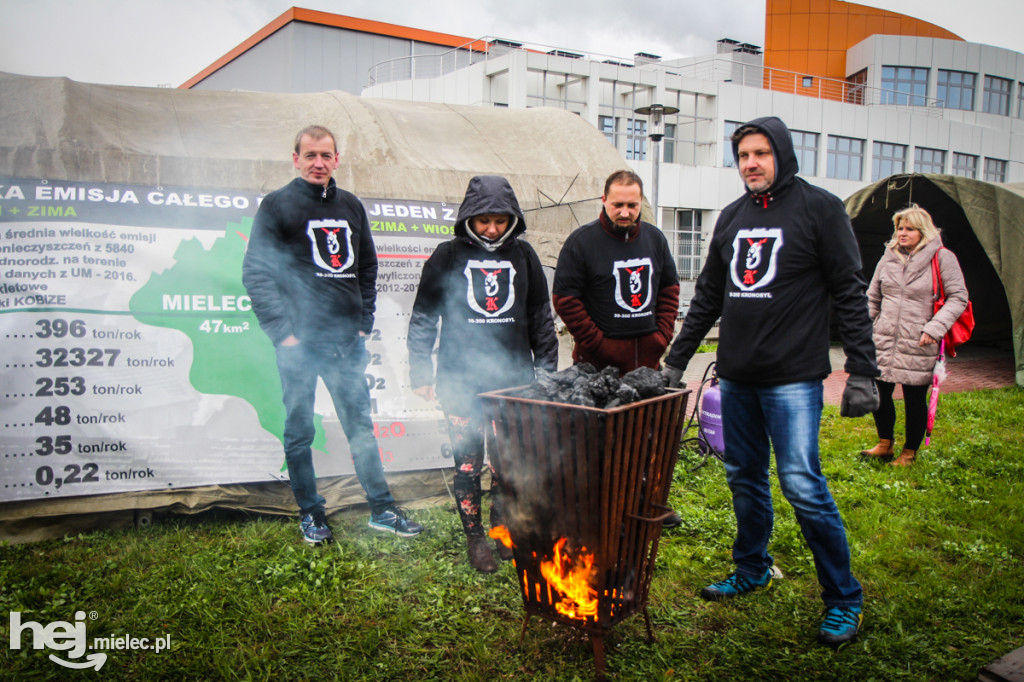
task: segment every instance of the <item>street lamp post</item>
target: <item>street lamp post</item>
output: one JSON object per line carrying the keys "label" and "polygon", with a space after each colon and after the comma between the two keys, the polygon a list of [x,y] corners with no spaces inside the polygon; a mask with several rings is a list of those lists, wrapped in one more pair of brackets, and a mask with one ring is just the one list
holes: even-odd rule
{"label": "street lamp post", "polygon": [[652,193],[651,197],[652,211],[655,225],[660,228],[660,212],[658,203],[659,191],[659,174],[661,157],[660,150],[660,142],[664,136],[664,129],[663,116],[679,113],[679,108],[657,104],[636,108],[633,113],[650,117],[650,129],[647,135],[652,142],[653,163],[652,168]]}

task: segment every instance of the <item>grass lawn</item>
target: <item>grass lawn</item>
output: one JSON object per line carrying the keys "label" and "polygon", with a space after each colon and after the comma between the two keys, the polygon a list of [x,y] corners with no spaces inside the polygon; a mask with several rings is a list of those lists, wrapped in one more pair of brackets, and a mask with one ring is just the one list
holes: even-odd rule
{"label": "grass lawn", "polygon": [[[0,620],[0,679],[261,680],[588,680],[594,675],[590,640],[570,628],[532,617],[520,647],[523,611],[511,564],[486,577],[467,567],[464,541],[453,505],[413,513],[428,529],[421,537],[405,540],[370,531],[365,512],[334,517],[336,543],[325,548],[308,548],[299,536],[297,519],[251,517],[233,512],[162,518],[145,530],[103,531],[29,545],[0,546],[0,608],[45,626],[55,621],[73,621],[80,610],[88,637],[170,638],[168,650],[111,650],[101,671],[70,671],[48,659],[49,652],[71,660],[69,651],[34,650],[30,631],[24,631],[20,650],[9,647],[9,619]],[[865,623],[859,640],[834,651],[814,641],[822,607],[812,561],[789,506],[775,487],[776,523],[770,549],[785,577],[766,592],[724,603],[704,603],[696,594],[702,586],[729,574],[734,521],[721,463],[714,462],[690,474],[681,460],[670,501],[684,518],[682,527],[663,533],[649,607],[657,641],[648,643],[641,614],[615,627],[605,640],[608,678],[616,680],[974,680],[980,668],[1024,643],[1024,389],[1009,389],[943,395],[932,446],[906,471],[863,460],[855,453],[875,442],[872,419],[841,420],[835,407],[827,406],[822,428],[822,465],[849,530],[854,570],[866,590]]]}

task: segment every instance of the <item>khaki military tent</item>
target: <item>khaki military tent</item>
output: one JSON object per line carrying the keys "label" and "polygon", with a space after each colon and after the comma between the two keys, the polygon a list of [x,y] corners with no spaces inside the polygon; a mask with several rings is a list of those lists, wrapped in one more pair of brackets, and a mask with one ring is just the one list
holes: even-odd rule
{"label": "khaki military tent", "polygon": [[550,108],[504,109],[361,98],[339,91],[310,94],[277,94],[142,88],[85,84],[61,78],[39,78],[0,73],[0,174],[23,177],[178,186],[201,186],[267,193],[295,177],[290,155],[294,134],[308,123],[321,123],[335,131],[342,163],[335,175],[338,184],[362,197],[459,202],[471,177],[478,174],[507,175],[528,215],[529,237],[546,266],[553,267],[564,236],[570,228],[596,218],[605,177],[626,164],[601,133],[570,112]]}
{"label": "khaki military tent", "polygon": [[[295,175],[290,156],[295,132],[312,122],[328,126],[336,133],[342,163],[335,176],[339,184],[364,198],[460,202],[470,177],[481,173],[508,176],[527,214],[528,239],[537,249],[546,267],[553,267],[564,237],[576,226],[597,217],[604,178],[625,163],[600,132],[570,112],[545,108],[518,110],[365,99],[342,92],[290,95],[138,88],[85,84],[61,78],[37,78],[0,73],[0,177],[178,187],[204,187],[264,194],[290,181]],[[286,483],[266,483],[29,500],[0,503],[0,539],[29,540],[97,524],[129,523],[152,510],[194,511],[216,506],[286,514],[294,506]],[[444,492],[442,473],[435,470],[389,476],[397,499],[408,501]],[[325,482],[323,491],[332,508],[363,502],[363,493],[353,476]]]}
{"label": "khaki military tent", "polygon": [[996,184],[943,174],[900,174],[874,183],[848,197],[846,203],[860,247],[866,275],[870,277],[893,231],[892,214],[914,202],[929,211],[942,233],[943,244],[956,254],[962,267],[974,309],[977,325],[970,343],[1012,349],[1015,355],[1016,383],[1024,387],[1024,221],[1024,185]]}

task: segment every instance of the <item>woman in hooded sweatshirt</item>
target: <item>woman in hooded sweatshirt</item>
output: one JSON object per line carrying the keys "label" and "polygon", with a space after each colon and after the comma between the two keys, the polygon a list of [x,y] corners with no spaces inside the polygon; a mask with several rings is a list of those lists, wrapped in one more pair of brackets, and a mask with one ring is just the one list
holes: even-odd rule
{"label": "woman in hooded sweatshirt", "polygon": [[[893,216],[894,233],[878,263],[867,293],[877,359],[881,375],[877,382],[881,405],[873,414],[879,441],[875,447],[860,453],[868,457],[893,458],[894,430],[896,417],[893,396],[896,382],[902,385],[905,407],[905,442],[901,454],[892,462],[892,466],[908,466],[913,463],[926,430],[927,410],[926,396],[939,350],[938,343],[966,308],[968,295],[963,276],[956,255],[943,247],[939,231],[928,212],[913,203]],[[934,311],[932,261],[937,256],[946,302],[938,311]]]}
{"label": "woman in hooded sweatshirt", "polygon": [[[454,486],[457,507],[467,539],[469,563],[484,574],[498,570],[481,522],[481,478],[485,446],[485,419],[479,393],[533,383],[535,367],[553,371],[557,368],[558,350],[546,280],[534,248],[519,238],[526,230],[525,218],[508,180],[498,176],[478,176],[471,179],[456,219],[454,238],[439,245],[424,265],[412,312],[407,340],[412,390],[424,400],[439,400],[447,421],[455,467]],[[500,485],[492,469],[491,526],[501,525]],[[431,357],[441,322],[436,371]],[[511,558],[511,551],[498,542],[498,552],[502,559]]]}

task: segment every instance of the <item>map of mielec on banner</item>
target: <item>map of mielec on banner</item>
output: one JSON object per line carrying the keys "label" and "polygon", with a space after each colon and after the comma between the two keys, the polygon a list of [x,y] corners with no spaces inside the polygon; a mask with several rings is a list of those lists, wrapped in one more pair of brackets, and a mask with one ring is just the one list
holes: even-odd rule
{"label": "map of mielec on banner", "polygon": [[[0,335],[3,339],[0,399],[0,501],[263,481],[286,478],[281,442],[284,414],[273,346],[259,328],[241,280],[242,260],[259,198],[212,190],[61,183],[0,177]],[[365,372],[385,471],[447,467],[443,418],[436,405],[423,402],[409,391],[405,335],[421,266],[439,241],[450,238],[456,205],[366,200],[379,260],[376,325],[367,345],[372,358]],[[319,476],[353,474],[350,452],[332,404],[321,383],[318,392],[314,463]]]}

